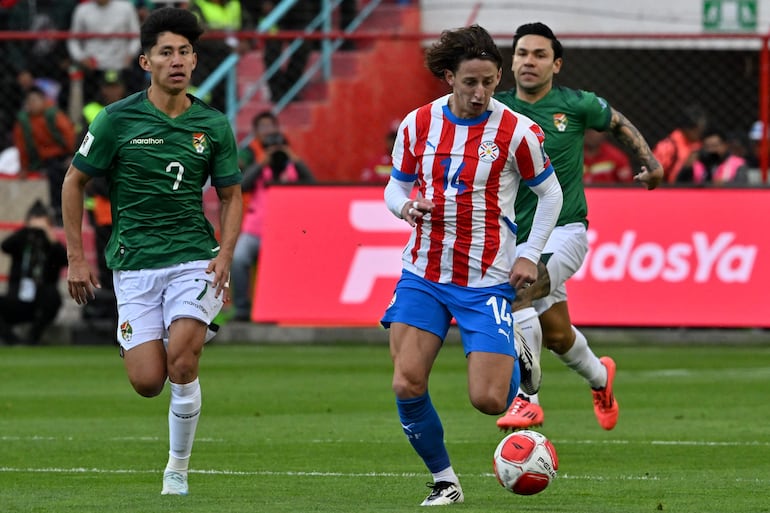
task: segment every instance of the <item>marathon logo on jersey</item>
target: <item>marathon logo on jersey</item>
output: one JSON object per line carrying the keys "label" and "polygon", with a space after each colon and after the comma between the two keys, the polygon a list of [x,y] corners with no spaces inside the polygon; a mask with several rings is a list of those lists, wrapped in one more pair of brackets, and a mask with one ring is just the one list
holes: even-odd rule
{"label": "marathon logo on jersey", "polygon": [[161,138],[155,138],[149,137],[147,138],[135,138],[131,139],[130,144],[135,145],[162,145],[166,142]]}
{"label": "marathon logo on jersey", "polygon": [[478,155],[480,160],[484,162],[489,163],[493,162],[499,157],[500,151],[498,145],[493,141],[482,141],[478,148]]}
{"label": "marathon logo on jersey", "polygon": [[205,133],[192,133],[192,143],[197,153],[202,154],[205,150],[207,145],[207,141]]}
{"label": "marathon logo on jersey", "polygon": [[568,124],[568,119],[566,114],[562,113],[557,113],[553,115],[553,119],[554,125],[559,132],[565,132],[567,128]]}
{"label": "marathon logo on jersey", "polygon": [[132,327],[128,321],[124,321],[124,322],[120,324],[120,328],[121,338],[126,342],[130,342],[133,334],[133,330]]}

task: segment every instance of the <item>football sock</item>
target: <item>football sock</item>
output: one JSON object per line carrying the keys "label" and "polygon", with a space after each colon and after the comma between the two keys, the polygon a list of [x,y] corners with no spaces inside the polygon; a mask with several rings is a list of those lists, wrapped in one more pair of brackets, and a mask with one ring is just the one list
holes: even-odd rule
{"label": "football sock", "polygon": [[520,370],[517,362],[515,361],[512,376],[506,403],[509,408],[515,398],[522,391],[519,389],[520,379]]}
{"label": "football sock", "polygon": [[515,361],[513,366],[511,380],[506,404],[508,408],[520,391],[519,386],[521,379],[521,372],[518,361],[519,360]]}
{"label": "football sock", "polygon": [[446,481],[454,483],[459,484],[459,479],[451,466],[439,472],[433,472],[432,474],[434,481],[434,483],[442,481]]}
{"label": "football sock", "polygon": [[438,473],[450,467],[449,457],[444,442],[444,433],[442,424],[427,392],[421,396],[409,399],[396,399],[397,407],[403,431],[416,452],[422,459],[431,473]]}
{"label": "football sock", "polygon": [[[514,320],[522,332],[523,336],[521,343],[526,344],[535,360],[539,362],[542,351],[542,330],[537,312],[534,307],[528,307],[514,312]],[[508,398],[508,404],[510,405],[516,396],[522,397],[532,403],[539,404],[537,394],[531,397],[522,391],[518,386],[519,381],[517,381],[517,387]],[[515,368],[516,373],[520,372],[518,365]]]}
{"label": "football sock", "polygon": [[521,391],[516,395],[519,397],[533,404],[535,404],[539,405],[539,394],[529,395]]}
{"label": "football sock", "polygon": [[567,352],[561,355],[554,353],[560,359],[570,368],[586,379],[592,388],[601,388],[606,385],[607,377],[607,370],[590,348],[584,335],[576,328],[572,325],[572,329],[576,337],[574,344]]}
{"label": "football sock", "polygon": [[170,382],[171,398],[169,412],[169,432],[170,448],[167,468],[172,470],[183,471],[187,470],[201,407],[201,390],[198,378],[188,384],[176,384]]}
{"label": "football sock", "polygon": [[528,307],[514,313],[515,322],[519,327],[522,333],[527,346],[530,350],[535,360],[539,362],[542,351],[542,329],[540,324],[539,317],[534,307]]}

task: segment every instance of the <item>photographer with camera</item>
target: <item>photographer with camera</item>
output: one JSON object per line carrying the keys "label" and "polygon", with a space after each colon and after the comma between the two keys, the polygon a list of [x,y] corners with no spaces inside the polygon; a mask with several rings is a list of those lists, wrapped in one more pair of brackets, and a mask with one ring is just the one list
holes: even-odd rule
{"label": "photographer with camera", "polygon": [[[67,255],[65,247],[57,238],[54,232],[54,213],[38,199],[29,209],[25,218],[25,224],[6,238],[1,245],[2,251],[11,257],[7,295],[0,296],[0,344],[39,343],[45,331],[54,321],[61,307],[62,301],[58,286],[61,270],[67,266]],[[13,331],[14,325],[29,324],[26,336],[20,337]]]}
{"label": "photographer with camera", "polygon": [[265,192],[269,186],[282,184],[305,184],[316,183],[310,170],[291,148],[286,138],[281,132],[276,122],[272,130],[265,130],[255,134],[263,151],[262,159],[255,162],[243,170],[242,191],[251,195],[243,219],[240,234],[235,247],[231,269],[231,292],[235,313],[233,321],[249,321],[251,309],[252,269],[256,264],[259,252],[265,215]]}

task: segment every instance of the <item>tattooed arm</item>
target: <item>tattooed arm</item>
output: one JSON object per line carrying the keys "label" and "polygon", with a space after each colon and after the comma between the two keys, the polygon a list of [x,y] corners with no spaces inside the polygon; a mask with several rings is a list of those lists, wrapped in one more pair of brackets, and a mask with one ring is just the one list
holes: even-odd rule
{"label": "tattooed arm", "polygon": [[643,183],[648,190],[654,189],[659,185],[663,178],[664,174],[663,168],[654,156],[647,142],[639,131],[623,114],[613,108],[609,131],[613,134],[620,143],[633,153],[636,158],[641,164],[641,171],[634,175],[634,180]]}

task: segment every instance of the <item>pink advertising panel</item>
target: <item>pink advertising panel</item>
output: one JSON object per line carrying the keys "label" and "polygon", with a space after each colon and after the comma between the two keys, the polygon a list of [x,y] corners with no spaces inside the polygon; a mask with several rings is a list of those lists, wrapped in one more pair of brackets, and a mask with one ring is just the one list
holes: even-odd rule
{"label": "pink advertising panel", "polygon": [[[576,325],[607,326],[671,326],[770,327],[770,302],[765,294],[770,283],[770,236],[766,227],[770,216],[770,190],[667,189],[660,190],[593,188],[588,190],[590,250],[583,267],[568,283],[571,315]],[[411,228],[385,208],[381,187],[312,187],[272,187],[268,195],[268,210],[252,315],[255,321],[294,325],[375,326],[390,300],[401,269],[401,252]]]}

